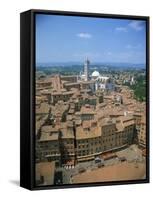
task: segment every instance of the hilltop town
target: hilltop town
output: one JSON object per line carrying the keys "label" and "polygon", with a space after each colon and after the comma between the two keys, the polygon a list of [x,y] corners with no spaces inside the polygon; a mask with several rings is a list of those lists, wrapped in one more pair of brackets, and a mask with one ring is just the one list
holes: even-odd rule
{"label": "hilltop town", "polygon": [[[36,141],[35,145],[36,165],[36,185],[56,185],[100,181],[109,181],[109,177],[106,176],[115,166],[117,170],[126,169],[128,174],[127,179],[138,179],[145,178],[145,167],[144,167],[146,151],[146,102],[137,100],[134,95],[134,91],[124,83],[128,82],[131,86],[136,84],[135,76],[124,73],[124,75],[112,76],[112,74],[105,75],[101,74],[96,70],[91,73],[89,69],[90,65],[90,61],[86,59],[84,64],[82,73],[75,75],[71,75],[53,74],[36,76],[36,85],[35,89],[36,93],[35,106],[35,135]],[[132,170],[138,170],[138,168],[142,171],[141,175]],[[100,178],[94,179],[96,172]],[[111,175],[113,180],[118,180],[115,176]],[[126,177],[118,176],[120,181]],[[129,175],[133,173],[138,174],[134,176]]]}

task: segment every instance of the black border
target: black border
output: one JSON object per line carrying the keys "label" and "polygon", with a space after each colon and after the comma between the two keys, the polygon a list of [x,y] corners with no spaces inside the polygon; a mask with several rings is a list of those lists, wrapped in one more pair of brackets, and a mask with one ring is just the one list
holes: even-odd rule
{"label": "black border", "polygon": [[[131,184],[148,183],[150,182],[149,167],[149,145],[150,147],[149,140],[149,81],[149,54],[150,50],[149,43],[149,16],[124,15],[111,14],[89,13],[79,12],[44,10],[36,10],[34,9],[21,13],[20,34],[20,60],[21,58],[20,67],[21,65],[20,82],[21,86],[20,87],[21,103],[20,107],[21,113],[20,112],[21,117],[20,146],[20,186],[32,190],[52,189],[73,188],[97,186],[101,186],[120,185]],[[36,14],[57,15],[73,16],[99,18],[104,18],[140,20],[146,20],[146,84],[146,115],[147,133],[146,137],[147,145],[146,170],[146,179],[140,180],[117,181],[101,182],[88,183],[72,184],[64,184],[60,186],[51,185],[47,186],[36,186],[35,183],[35,72],[36,68],[35,51],[35,32],[36,28],[35,19]],[[24,41],[26,38],[26,42]]]}

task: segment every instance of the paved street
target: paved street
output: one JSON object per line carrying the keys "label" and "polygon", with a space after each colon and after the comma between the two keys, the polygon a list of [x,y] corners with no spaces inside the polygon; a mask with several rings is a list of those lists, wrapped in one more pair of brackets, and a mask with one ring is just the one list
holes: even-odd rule
{"label": "paved street", "polygon": [[[120,157],[124,157],[126,158],[126,162],[145,162],[145,160],[142,155],[141,150],[136,146],[138,145],[131,145],[131,146],[127,148],[117,152],[116,151],[116,155],[119,157],[114,158],[104,161],[104,167],[107,166],[113,166],[118,164],[122,161],[119,160]],[[63,175],[63,184],[67,184],[71,183],[71,177],[75,175],[79,174],[79,170],[82,169],[87,172],[87,171],[91,171],[97,168],[98,168],[98,163],[95,163],[95,161],[89,161],[87,162],[79,163],[73,168],[67,168],[61,167],[57,169],[57,171],[61,171]]]}

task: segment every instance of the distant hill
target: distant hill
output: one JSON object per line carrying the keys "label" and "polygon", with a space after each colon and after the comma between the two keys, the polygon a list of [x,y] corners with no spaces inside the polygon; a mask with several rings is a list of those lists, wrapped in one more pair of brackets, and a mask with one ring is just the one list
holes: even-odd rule
{"label": "distant hill", "polygon": [[[127,67],[134,68],[144,68],[146,67],[145,64],[139,63],[141,64],[129,63],[124,63],[120,62],[122,63],[110,62],[93,62],[93,63],[91,62],[90,66],[92,67],[96,66],[97,68],[100,67],[115,67],[124,68],[122,67],[127,68]],[[57,67],[55,66],[60,67],[67,67],[71,66],[69,67],[76,66],[83,66],[84,63],[82,62],[76,62],[70,61],[68,62],[55,62],[41,63],[37,63],[36,66],[39,67]]]}

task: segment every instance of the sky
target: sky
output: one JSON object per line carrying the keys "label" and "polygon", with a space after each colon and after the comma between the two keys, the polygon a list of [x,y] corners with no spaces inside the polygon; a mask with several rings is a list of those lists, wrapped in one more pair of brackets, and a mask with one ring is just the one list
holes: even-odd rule
{"label": "sky", "polygon": [[63,16],[40,14],[36,14],[36,63],[69,62],[84,62],[87,56],[91,62],[91,63],[95,62],[122,63],[126,63],[145,64],[146,56],[146,34],[145,21],[138,20],[118,19],[102,18],[67,16]]}

